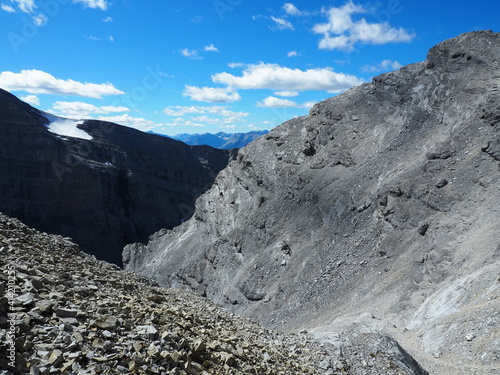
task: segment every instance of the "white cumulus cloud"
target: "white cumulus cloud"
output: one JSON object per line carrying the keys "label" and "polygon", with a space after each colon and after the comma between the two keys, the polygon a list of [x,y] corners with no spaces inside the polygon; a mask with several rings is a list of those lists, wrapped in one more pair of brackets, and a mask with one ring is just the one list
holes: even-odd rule
{"label": "white cumulus cloud", "polygon": [[131,110],[127,107],[119,106],[97,106],[87,103],[78,101],[76,102],[69,102],[57,101],[52,105],[51,111],[64,116],[74,118],[83,118],[88,117],[93,114],[103,114],[118,113],[127,112]]}
{"label": "white cumulus cloud", "polygon": [[324,10],[324,14],[329,18],[327,23],[316,24],[313,28],[313,32],[323,35],[319,43],[319,48],[330,50],[336,49],[348,51],[352,51],[357,43],[380,45],[383,44],[399,42],[410,42],[416,35],[400,27],[398,28],[392,27],[388,22],[376,23],[370,23],[364,18],[357,20],[353,20],[353,15],[366,13],[368,12],[364,7],[354,4],[351,0],[340,7],[333,7],[327,10]]}
{"label": "white cumulus cloud", "polygon": [[236,91],[225,88],[199,87],[186,85],[183,94],[183,96],[187,97],[191,100],[197,101],[217,103],[225,103],[237,101],[241,100],[241,97]]}
{"label": "white cumulus cloud", "polygon": [[40,106],[40,99],[35,95],[26,95],[28,96],[20,97],[20,99],[29,104],[33,106]]}
{"label": "white cumulus cloud", "polygon": [[213,82],[227,85],[230,90],[245,89],[267,89],[285,91],[301,91],[314,90],[327,91],[331,93],[341,92],[364,82],[361,79],[355,76],[343,73],[338,73],[329,68],[317,68],[305,70],[295,69],[281,66],[277,64],[260,63],[256,64],[245,65],[242,76],[236,76],[226,72],[214,74],[212,77]]}
{"label": "white cumulus cloud", "polygon": [[119,95],[125,93],[116,88],[110,83],[94,84],[96,83],[84,83],[69,79],[65,80],[57,78],[43,71],[32,69],[34,70],[23,70],[19,73],[7,71],[0,72],[0,87],[10,91],[24,91],[33,94],[42,94],[63,95],[78,96],[96,98],[101,98],[107,95]]}
{"label": "white cumulus cloud", "polygon": [[218,48],[213,45],[215,44],[211,44],[209,45],[208,45],[204,47],[204,51],[215,52],[219,52]]}

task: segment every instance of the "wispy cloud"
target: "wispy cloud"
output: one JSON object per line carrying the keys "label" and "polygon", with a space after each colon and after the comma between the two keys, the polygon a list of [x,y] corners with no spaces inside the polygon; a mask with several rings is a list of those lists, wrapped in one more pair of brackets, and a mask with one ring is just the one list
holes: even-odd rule
{"label": "wispy cloud", "polygon": [[95,9],[107,10],[109,5],[108,1],[104,0],[73,0],[74,3],[81,3],[86,7],[90,8]]}
{"label": "wispy cloud", "polygon": [[212,77],[213,82],[227,85],[230,90],[245,89],[266,89],[288,91],[301,91],[314,90],[327,91],[331,93],[337,93],[348,89],[363,82],[360,78],[352,75],[342,73],[338,73],[329,68],[319,68],[304,70],[288,68],[275,64],[260,63],[256,64],[245,65],[241,76],[236,76],[226,72],[214,74]]}
{"label": "wispy cloud", "polygon": [[198,50],[191,50],[187,48],[180,50],[181,55],[190,59],[197,60],[203,59],[203,57],[199,55],[199,54]]}
{"label": "wispy cloud", "polygon": [[34,0],[10,0],[13,2],[17,4],[20,11],[26,13],[33,13],[37,7]]}
{"label": "wispy cloud", "polygon": [[42,94],[65,95],[98,98],[109,95],[117,95],[124,94],[124,92],[115,88],[113,84],[109,83],[96,84],[94,83],[84,83],[69,79],[65,80],[57,78],[48,73],[38,70],[23,70],[19,73],[16,73],[8,71],[0,72],[0,87],[10,91],[24,91],[33,94]]}
{"label": "wispy cloud", "polygon": [[171,116],[181,117],[187,114],[206,114],[219,115],[223,117],[232,118],[237,118],[241,119],[249,115],[249,113],[241,112],[236,112],[229,109],[230,107],[226,105],[225,106],[215,105],[213,106],[171,106],[163,110],[164,114]]}
{"label": "wispy cloud", "polygon": [[299,95],[299,92],[295,91],[278,91],[274,93],[275,95],[285,97],[294,97]]}
{"label": "wispy cloud", "polygon": [[368,12],[364,7],[354,4],[351,0],[341,7],[333,7],[322,12],[328,17],[328,22],[317,24],[313,27],[313,32],[323,35],[318,45],[320,49],[332,50],[336,49],[348,51],[352,51],[357,43],[379,45],[383,44],[401,42],[410,42],[416,35],[401,27],[397,28],[391,26],[388,22],[376,23],[370,23],[363,18],[356,20],[353,19],[353,15],[366,13]]}
{"label": "wispy cloud", "polygon": [[287,57],[294,57],[299,55],[299,53],[298,52],[294,50],[295,51],[290,51],[287,55]]}
{"label": "wispy cloud", "polygon": [[257,107],[268,108],[285,108],[289,107],[302,108],[311,108],[317,102],[308,102],[301,104],[299,104],[291,100],[287,99],[278,98],[273,96],[270,96],[257,103]]}
{"label": "wispy cloud", "polygon": [[1,5],[0,3],[0,8],[5,11],[9,13],[15,13],[16,11],[13,7],[4,3],[2,3]]}
{"label": "wispy cloud", "polygon": [[196,126],[215,125],[225,129],[237,123],[242,123],[251,114],[244,112],[237,112],[230,109],[232,107],[225,105],[214,105],[212,106],[172,106],[164,109],[164,114],[176,117],[172,122],[166,125],[177,126]]}
{"label": "wispy cloud", "polygon": [[306,16],[310,15],[310,13],[306,11],[302,11],[297,8],[293,3],[285,3],[283,7],[284,11],[285,9],[286,14],[294,16]]}
{"label": "wispy cloud", "polygon": [[366,65],[361,68],[363,72],[370,72],[374,73],[379,72],[392,70],[396,70],[402,67],[402,63],[401,65],[398,61],[389,60],[387,59],[377,64],[371,65]]}
{"label": "wispy cloud", "polygon": [[193,17],[191,20],[192,23],[199,23],[203,22],[204,18],[203,16],[198,16],[200,15]]}
{"label": "wispy cloud", "polygon": [[113,18],[109,16],[107,17],[102,19],[102,22],[108,23],[113,22]]}
{"label": "wispy cloud", "polygon": [[271,18],[275,23],[275,28],[279,30],[294,30],[294,28],[292,24],[288,21],[283,18],[279,18],[277,17],[271,16]]}

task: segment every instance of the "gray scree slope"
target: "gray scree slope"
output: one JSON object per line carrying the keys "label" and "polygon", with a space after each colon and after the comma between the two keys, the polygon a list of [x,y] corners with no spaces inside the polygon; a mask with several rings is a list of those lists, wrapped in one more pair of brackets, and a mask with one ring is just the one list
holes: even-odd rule
{"label": "gray scree slope", "polygon": [[164,285],[192,288],[215,302],[272,327],[287,330],[306,328],[330,343],[342,332],[382,332],[395,338],[432,374],[498,374],[500,370],[500,274],[499,185],[500,139],[500,34],[483,31],[464,34],[430,49],[427,60],[378,77],[343,94],[315,105],[307,116],[288,121],[239,152],[238,158],[219,174],[212,189],[198,199],[193,219],[171,231],[163,230],[150,237],[149,245],[131,244],[123,252],[126,268],[155,278]]}

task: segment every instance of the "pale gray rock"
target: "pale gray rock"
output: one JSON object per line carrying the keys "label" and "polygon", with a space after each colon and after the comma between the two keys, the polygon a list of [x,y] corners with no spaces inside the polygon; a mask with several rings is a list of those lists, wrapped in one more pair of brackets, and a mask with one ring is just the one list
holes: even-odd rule
{"label": "pale gray rock", "polygon": [[[473,374],[497,374],[499,369],[498,340],[500,323],[499,270],[500,174],[500,35],[489,30],[465,34],[441,43],[430,50],[426,60],[377,77],[372,81],[314,106],[309,115],[288,121],[239,151],[238,158],[219,174],[212,188],[198,199],[193,217],[179,227],[153,235],[147,245],[136,244],[125,247],[124,262],[127,269],[155,279],[163,285],[194,290],[230,310],[252,318],[270,327],[288,330],[307,329],[319,336],[333,332],[378,332],[397,340],[427,370],[438,375]],[[474,340],[463,339],[470,332],[477,334]]]}

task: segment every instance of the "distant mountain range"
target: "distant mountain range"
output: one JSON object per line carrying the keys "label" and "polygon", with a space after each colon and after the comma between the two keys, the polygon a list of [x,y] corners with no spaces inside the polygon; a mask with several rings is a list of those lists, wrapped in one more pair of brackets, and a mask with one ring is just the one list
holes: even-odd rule
{"label": "distant mountain range", "polygon": [[172,137],[172,138],[193,146],[198,145],[206,145],[220,149],[226,149],[241,148],[263,135],[268,133],[267,129],[260,131],[253,131],[245,133],[227,133],[221,132],[214,134],[209,133],[199,134],[179,134]]}

